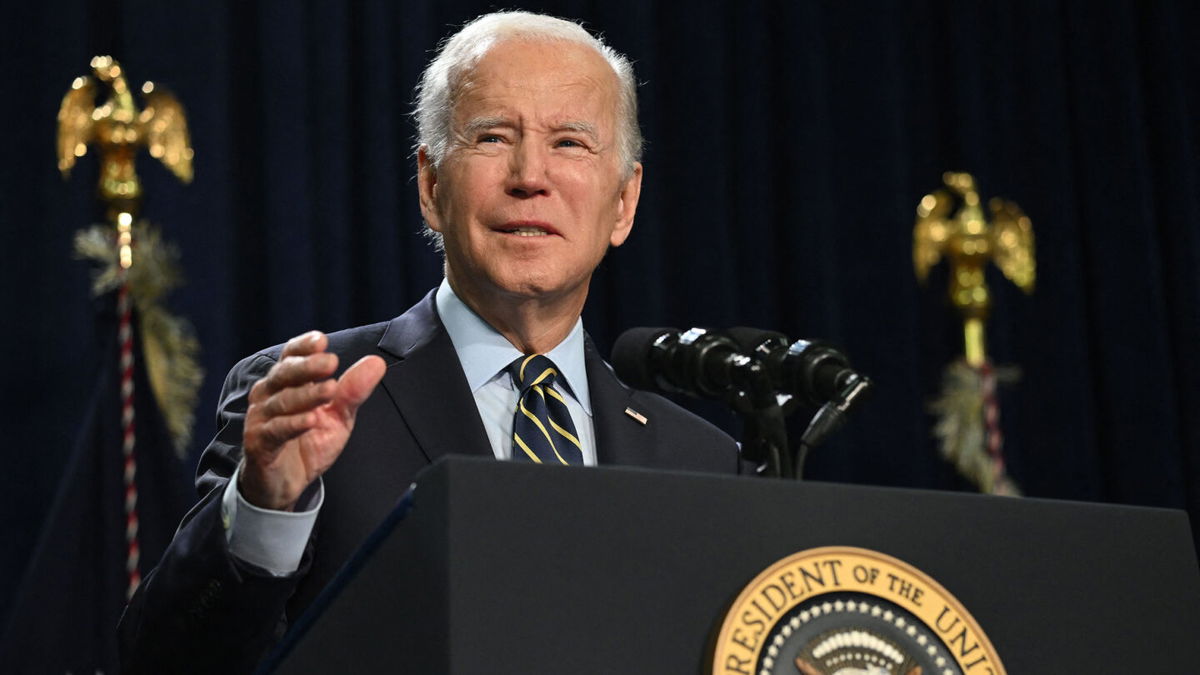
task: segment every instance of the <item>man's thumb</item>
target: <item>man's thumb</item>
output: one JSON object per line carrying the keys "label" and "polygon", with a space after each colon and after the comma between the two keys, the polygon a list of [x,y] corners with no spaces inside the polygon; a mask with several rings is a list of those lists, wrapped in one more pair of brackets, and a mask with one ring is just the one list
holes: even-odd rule
{"label": "man's thumb", "polygon": [[386,364],[382,358],[373,355],[363,357],[344,372],[338,381],[335,403],[348,415],[354,415],[359,407],[371,394],[382,378],[386,370]]}

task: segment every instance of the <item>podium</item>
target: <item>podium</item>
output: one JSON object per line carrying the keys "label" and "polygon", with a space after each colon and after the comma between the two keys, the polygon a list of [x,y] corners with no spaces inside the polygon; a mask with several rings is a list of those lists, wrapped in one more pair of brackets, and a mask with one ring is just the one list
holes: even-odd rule
{"label": "podium", "polygon": [[816,547],[859,547],[893,556],[926,573],[957,598],[985,632],[1008,673],[1195,672],[1200,655],[1200,574],[1185,513],[1173,510],[829,484],[658,472],[621,468],[552,467],[450,457],[424,471],[410,499],[379,531],[289,634],[272,665],[276,673],[707,673],[715,636],[733,602],[754,577],[785,556]]}

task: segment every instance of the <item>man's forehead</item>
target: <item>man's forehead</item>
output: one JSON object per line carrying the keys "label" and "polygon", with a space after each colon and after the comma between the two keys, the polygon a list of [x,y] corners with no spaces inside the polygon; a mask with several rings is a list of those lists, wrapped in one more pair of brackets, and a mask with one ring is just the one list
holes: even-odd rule
{"label": "man's forehead", "polygon": [[552,128],[596,132],[601,128],[612,124],[616,116],[618,79],[612,68],[594,49],[572,43],[557,43],[513,41],[499,44],[488,50],[472,69],[464,74],[452,103],[455,125],[462,131],[499,126],[520,126],[535,124]]}
{"label": "man's forehead", "polygon": [[569,42],[513,39],[496,43],[486,50],[471,68],[461,75],[457,92],[459,98],[475,93],[516,96],[553,94],[557,90],[583,90],[570,92],[572,96],[585,98],[614,96],[619,85],[616,73],[599,52],[588,46]]}

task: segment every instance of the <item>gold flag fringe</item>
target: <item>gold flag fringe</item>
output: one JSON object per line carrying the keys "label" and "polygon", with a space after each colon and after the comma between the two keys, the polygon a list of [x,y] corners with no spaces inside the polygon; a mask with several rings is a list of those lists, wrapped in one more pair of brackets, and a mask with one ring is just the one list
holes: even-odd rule
{"label": "gold flag fringe", "polygon": [[[1006,473],[1002,456],[989,453],[985,415],[985,390],[982,370],[969,366],[964,360],[958,360],[947,365],[943,373],[941,394],[927,408],[938,418],[932,433],[940,442],[941,454],[956,467],[958,471],[984,493],[1016,496],[1021,494],[1019,487]],[[994,367],[996,383],[1010,384],[1020,380],[1020,371],[1015,366]]]}
{"label": "gold flag fringe", "polygon": [[[181,283],[177,247],[163,241],[159,229],[144,220],[133,224],[136,263],[125,272],[131,297],[138,314],[139,334],[149,381],[177,455],[182,458],[190,442],[199,388],[203,379],[203,371],[198,362],[199,345],[192,326],[186,319],[172,315],[161,304],[164,297]],[[93,278],[92,292],[96,297],[115,290],[121,285],[122,272],[118,259],[118,250],[111,225],[98,224],[76,233],[74,247],[76,258],[95,261],[99,266]]]}

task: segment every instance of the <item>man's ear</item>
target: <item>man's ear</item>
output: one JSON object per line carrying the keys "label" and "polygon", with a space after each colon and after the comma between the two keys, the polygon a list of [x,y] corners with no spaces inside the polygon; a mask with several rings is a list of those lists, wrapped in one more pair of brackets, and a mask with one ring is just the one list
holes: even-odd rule
{"label": "man's ear", "polygon": [[440,232],[440,222],[436,203],[437,185],[437,171],[429,156],[428,146],[423,144],[418,149],[417,157],[418,165],[418,172],[417,179],[420,207],[423,219],[432,230]]}
{"label": "man's ear", "polygon": [[633,169],[630,176],[625,181],[618,196],[617,213],[617,219],[610,240],[611,246],[616,247],[622,245],[630,233],[640,196],[643,168],[640,163],[634,163]]}

